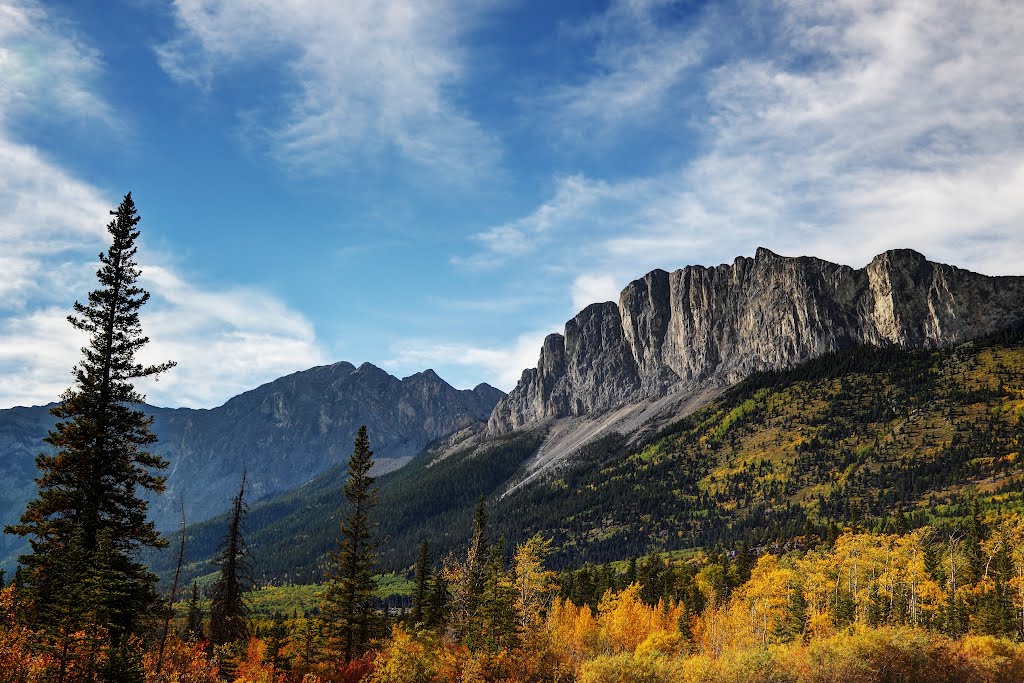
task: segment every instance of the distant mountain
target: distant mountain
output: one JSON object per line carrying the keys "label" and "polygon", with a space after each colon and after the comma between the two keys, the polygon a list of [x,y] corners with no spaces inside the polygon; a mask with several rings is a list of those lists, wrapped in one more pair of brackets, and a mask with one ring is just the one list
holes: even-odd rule
{"label": "distant mountain", "polygon": [[488,432],[497,436],[544,420],[593,415],[671,396],[687,397],[702,388],[730,386],[754,372],[787,368],[806,360],[862,344],[908,348],[938,348],[1011,327],[1024,321],[1024,277],[991,277],[932,262],[913,250],[885,251],[860,270],[810,257],[783,257],[761,248],[753,258],[738,257],[733,264],[714,267],[688,266],[675,272],[653,271],[624,288],[618,301],[590,305],[566,324],[564,334],[552,334],[544,341],[537,368],[525,370],[518,385],[498,404],[489,421]]}
{"label": "distant mountain", "polygon": [[[303,483],[348,457],[357,428],[366,424],[380,473],[400,467],[429,443],[475,425],[480,429],[503,392],[483,383],[472,390],[455,390],[430,369],[401,380],[366,362],[359,367],[343,362],[291,374],[230,399],[222,406],[207,410],[145,407],[154,418],[154,430],[159,439],[153,450],[169,460],[167,491],[152,502],[151,512],[161,530],[177,525],[179,496],[184,499],[188,521],[202,521],[224,510],[237,487],[243,467],[247,467],[250,502]],[[47,407],[0,409],[0,525],[16,520],[35,491],[34,456],[46,446],[41,442],[54,422]],[[11,553],[17,539],[0,535],[0,560]]]}
{"label": "distant mountain", "polygon": [[[948,416],[979,411],[977,388],[959,392],[956,360],[962,352],[981,368],[979,387],[1005,380],[1008,393],[992,394],[1011,415],[991,429],[1020,429],[1012,392],[1024,390],[1020,334],[985,343],[1004,350],[1011,369],[990,365],[964,342],[1024,325],[1024,277],[991,277],[936,263],[911,250],[886,251],[861,270],[808,257],[788,258],[760,248],[754,257],[710,269],[694,265],[674,272],[654,271],[627,286],[616,303],[590,305],[544,342],[537,368],[525,370],[517,387],[493,408],[486,432],[446,441],[398,473],[381,478],[382,496],[394,504],[380,514],[391,542],[384,558],[395,568],[409,562],[420,536],[444,552],[464,540],[473,499],[481,492],[493,498],[497,528],[512,541],[539,530],[556,536],[562,560],[612,559],[642,551],[649,543],[672,548],[756,536],[757,529],[785,535],[804,525],[841,523],[860,514],[883,515],[909,510],[932,494],[941,496],[980,477],[1003,477],[1021,438],[1001,442],[996,461],[978,461],[953,436],[981,445],[984,424],[954,421]],[[304,487],[280,495],[253,509],[254,538],[264,573],[311,577],[336,531],[341,470],[331,470]],[[923,409],[942,428],[907,441],[900,436],[919,425],[910,418]],[[198,568],[215,537],[209,525],[195,533]],[[825,405],[804,406],[803,391]],[[771,400],[796,403],[796,411],[771,404]],[[818,383],[802,388],[801,376]],[[889,487],[884,477],[894,477],[898,488]],[[858,502],[843,508],[843,495]],[[835,387],[857,388],[850,396]]]}
{"label": "distant mountain", "polygon": [[[428,451],[400,470],[379,477],[381,505],[375,516],[387,541],[381,550],[386,568],[401,570],[412,565],[419,541],[428,540],[436,557],[465,550],[471,533],[473,508],[479,494],[489,497],[491,537],[504,537],[508,548],[538,532],[555,539],[553,562],[561,566],[621,559],[649,552],[747,542],[753,546],[798,543],[803,536],[826,536],[851,525],[894,531],[968,514],[966,491],[976,492],[984,504],[1024,510],[1024,406],[1024,329],[936,351],[860,346],[814,359],[789,370],[755,374],[662,429],[635,442],[633,434],[611,432],[587,442],[561,461],[533,476],[541,446],[552,427],[522,430],[467,448]],[[339,498],[345,472],[335,467],[305,485],[253,505],[248,520],[248,538],[255,555],[257,573],[268,580],[314,581],[320,578],[324,554],[333,547],[342,510]],[[189,578],[215,571],[211,559],[225,527],[221,518],[189,528],[187,551]],[[173,571],[173,552],[164,552],[154,565],[164,575]]]}

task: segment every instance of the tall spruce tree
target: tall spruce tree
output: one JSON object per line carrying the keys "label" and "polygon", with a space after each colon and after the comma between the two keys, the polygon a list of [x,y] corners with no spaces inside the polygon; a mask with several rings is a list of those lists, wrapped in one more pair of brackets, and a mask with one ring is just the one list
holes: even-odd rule
{"label": "tall spruce tree", "polygon": [[251,561],[242,532],[244,519],[247,509],[244,498],[246,485],[246,474],[244,469],[240,488],[233,501],[228,528],[221,546],[218,561],[221,572],[211,588],[210,627],[210,639],[214,645],[243,642],[249,639],[250,632],[250,608],[246,595],[253,588]]}
{"label": "tall spruce tree", "polygon": [[378,562],[377,551],[379,544],[371,514],[379,499],[378,490],[373,486],[374,478],[369,475],[373,462],[366,427],[361,426],[356,436],[353,451],[348,463],[348,477],[343,492],[348,507],[340,525],[340,536],[337,550],[330,555],[326,572],[327,588],[325,592],[323,613],[331,652],[347,662],[365,653],[370,639],[377,635],[376,588],[374,577]]}
{"label": "tall spruce tree", "polygon": [[150,297],[137,283],[140,273],[136,260],[139,218],[130,192],[111,215],[109,248],[99,255],[98,288],[89,293],[87,303],[75,302],[69,323],[89,338],[73,371],[74,385],[61,396],[61,402],[50,411],[59,420],[45,440],[57,453],[38,455],[38,496],[29,503],[18,524],[7,527],[5,532],[30,537],[31,552],[19,558],[27,621],[50,635],[100,629],[109,634],[115,652],[126,635],[138,630],[140,621],[155,601],[155,576],[136,557],[140,548],[160,548],[165,544],[147,517],[147,503],[139,494],[164,491],[164,478],[156,473],[168,464],[145,449],[157,440],[151,430],[152,418],[136,407],[145,400],[132,381],[158,375],[174,366],[173,362],[145,366],[137,362],[136,354],[149,340],[143,335],[138,312]]}
{"label": "tall spruce tree", "polygon": [[414,583],[412,595],[412,610],[410,618],[413,625],[419,625],[426,622],[429,610],[431,576],[432,570],[429,543],[425,540],[420,543],[419,557],[414,569]]}
{"label": "tall spruce tree", "polygon": [[187,605],[187,613],[185,627],[182,635],[186,640],[201,641],[205,639],[203,626],[204,616],[199,594],[198,584],[193,582],[191,593]]}

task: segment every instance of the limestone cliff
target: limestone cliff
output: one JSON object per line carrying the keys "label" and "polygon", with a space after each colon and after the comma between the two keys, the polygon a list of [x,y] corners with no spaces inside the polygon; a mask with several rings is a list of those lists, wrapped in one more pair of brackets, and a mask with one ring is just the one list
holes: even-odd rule
{"label": "limestone cliff", "polygon": [[857,344],[935,347],[957,343],[1024,322],[1024,277],[992,277],[933,262],[913,250],[895,250],[880,254],[861,270],[809,257],[783,257],[761,248],[753,258],[738,257],[733,264],[714,267],[690,266],[671,273],[656,269],[625,287],[618,301],[590,305],[566,324],[564,334],[551,334],[544,341],[537,368],[525,370],[516,388],[497,404],[489,419],[488,432],[494,436],[545,419],[597,413],[678,391],[731,384],[756,371],[777,369]]}

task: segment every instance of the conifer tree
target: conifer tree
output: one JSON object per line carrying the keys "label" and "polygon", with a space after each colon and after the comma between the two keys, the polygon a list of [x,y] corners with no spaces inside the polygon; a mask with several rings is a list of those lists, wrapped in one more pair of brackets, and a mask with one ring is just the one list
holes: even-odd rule
{"label": "conifer tree", "polygon": [[192,587],[192,591],[187,604],[187,612],[186,623],[183,637],[188,640],[201,641],[205,639],[203,627],[204,616],[200,600],[198,584],[194,582]]}
{"label": "conifer tree", "polygon": [[228,527],[219,555],[220,574],[211,589],[210,640],[216,645],[247,641],[250,634],[249,622],[250,610],[246,595],[252,588],[252,574],[250,557],[242,533],[243,522],[247,509],[244,499],[246,483],[246,474],[244,469],[240,488],[234,499]]}
{"label": "conifer tree", "polygon": [[439,572],[434,576],[433,584],[428,599],[428,604],[426,614],[427,627],[440,631],[445,627],[447,620],[447,615],[451,597],[447,581],[444,575]]}
{"label": "conifer tree", "polygon": [[428,541],[421,541],[419,556],[414,571],[414,586],[412,596],[412,605],[411,620],[414,625],[424,622],[429,610],[428,603],[430,596],[431,570],[431,556]]}
{"label": "conifer tree", "polygon": [[330,650],[346,663],[359,656],[366,650],[369,640],[376,635],[377,620],[375,611],[376,587],[374,576],[377,565],[377,541],[371,515],[379,497],[373,477],[369,476],[373,463],[366,426],[362,426],[358,431],[348,465],[348,478],[343,490],[347,505],[347,511],[341,523],[337,550],[330,555],[326,576],[328,584],[324,597],[324,615]]}
{"label": "conifer tree", "polygon": [[145,400],[132,384],[134,380],[156,376],[174,366],[173,362],[145,366],[137,362],[136,354],[149,340],[142,333],[138,312],[150,297],[137,283],[140,273],[136,260],[139,217],[129,192],[118,207],[107,227],[111,240],[109,248],[99,255],[98,288],[89,293],[87,303],[75,302],[69,323],[88,337],[81,361],[73,368],[74,385],[61,396],[61,402],[50,411],[59,420],[45,440],[57,453],[38,455],[38,496],[29,503],[18,524],[7,527],[5,532],[30,537],[31,553],[20,557],[22,594],[28,605],[27,616],[32,625],[51,634],[101,628],[109,632],[115,652],[120,639],[139,628],[140,619],[155,602],[155,576],[136,558],[139,549],[163,547],[164,543],[147,516],[147,503],[139,494],[163,492],[164,478],[156,473],[168,464],[145,449],[157,440],[151,430],[152,418],[136,407]]}
{"label": "conifer tree", "polygon": [[276,610],[272,616],[271,624],[267,631],[266,640],[266,651],[265,660],[272,665],[277,672],[287,671],[290,667],[284,651],[288,646],[289,640],[288,626],[284,614]]}

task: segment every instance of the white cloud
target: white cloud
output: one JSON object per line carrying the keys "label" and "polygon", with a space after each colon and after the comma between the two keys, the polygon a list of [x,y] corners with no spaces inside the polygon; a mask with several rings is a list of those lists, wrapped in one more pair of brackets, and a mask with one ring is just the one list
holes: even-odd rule
{"label": "white cloud", "polygon": [[456,41],[484,4],[451,0],[429,3],[406,0],[352,0],[344,3],[301,0],[177,0],[173,5],[181,35],[156,49],[161,65],[170,76],[212,90],[219,79],[235,73],[234,68],[255,63],[282,68],[288,83],[279,103],[263,110],[243,112],[244,134],[266,139],[274,156],[296,171],[315,173],[391,155],[431,168],[443,168],[446,179],[468,179],[474,171],[492,166],[498,160],[497,142],[456,105],[451,94],[466,69]]}
{"label": "white cloud", "polygon": [[102,121],[108,124],[116,124],[110,106],[93,91],[92,84],[102,71],[102,62],[98,52],[74,37],[68,26],[55,26],[57,20],[49,16],[40,4],[31,0],[4,0],[0,5],[0,125],[7,124],[14,115],[49,116],[55,114]]}
{"label": "white cloud", "polygon": [[[574,176],[572,202],[565,199],[561,186],[533,212],[498,227],[518,229],[528,246],[504,254],[485,238],[502,236],[500,228],[481,233],[479,252],[463,256],[456,262],[495,265],[516,258],[516,267],[562,273],[577,308],[587,296],[604,297],[604,287],[591,292],[588,282],[619,286],[657,266],[670,269],[693,263],[715,265],[764,245],[783,254],[812,254],[859,267],[886,248],[912,247],[934,259],[993,274],[1024,273],[1024,93],[1014,75],[1024,72],[1024,4],[993,1],[970,3],[843,2],[813,3],[781,0],[729,19],[725,12],[705,16],[689,35],[730,39],[736,24],[758,25],[753,45],[718,45],[717,62],[703,64],[696,79],[687,58],[663,56],[674,83],[645,94],[641,84],[633,90],[642,102],[594,98],[606,84],[638,77],[636,54],[657,56],[657,46],[647,43],[651,28],[638,28],[599,45],[621,53],[601,57],[607,71],[573,90],[579,101],[566,104],[559,125],[576,130],[592,125],[597,117],[615,134],[665,120],[682,106],[680,84],[698,89],[685,95],[687,104],[699,97],[700,137],[673,170],[651,176],[608,178]],[[629,6],[651,18],[659,9],[639,1]],[[678,116],[677,132],[690,131],[691,123]],[[600,104],[611,109],[596,116],[591,108]],[[607,17],[625,11],[616,4]]]}
{"label": "white cloud", "polygon": [[585,81],[559,87],[548,98],[555,111],[562,135],[584,140],[587,145],[601,144],[601,137],[611,129],[630,122],[644,121],[652,125],[663,117],[676,115],[673,98],[681,97],[680,88],[701,64],[708,49],[709,27],[703,23],[694,30],[682,30],[679,26],[663,21],[662,12],[672,7],[672,2],[664,0],[645,1],[615,0],[608,10],[575,31],[596,38],[596,46],[593,56],[594,75]]}
{"label": "white cloud", "polygon": [[[551,332],[532,331],[519,335],[510,344],[487,346],[466,343],[419,339],[406,340],[392,347],[392,358],[381,363],[382,367],[399,376],[431,367],[455,385],[468,388],[482,381],[505,391],[511,390],[520,378],[523,369],[536,365],[543,338]],[[469,369],[472,379],[460,381]]]}
{"label": "white cloud", "polygon": [[619,294],[623,284],[610,275],[583,274],[575,278],[571,287],[572,305],[575,310],[580,310],[592,303],[611,301],[618,302]]}
{"label": "white cloud", "polygon": [[[98,54],[75,37],[71,28],[50,17],[36,2],[0,2],[0,270],[4,276],[0,283],[0,406],[48,403],[57,399],[71,382],[70,368],[79,360],[84,339],[65,321],[74,300],[84,300],[95,285],[96,254],[107,246],[106,225],[117,199],[79,179],[37,149],[17,139],[12,130],[23,117],[60,116],[69,121],[119,127],[109,115],[110,108],[95,92],[94,83],[103,73]],[[172,268],[152,263],[156,256],[146,250],[143,220],[142,266],[144,283],[154,294],[143,313],[144,330],[154,341],[143,353],[150,362],[174,358],[180,364],[157,383],[142,387],[153,401],[174,405],[209,406],[286,372],[308,367],[323,359],[311,324],[272,295],[247,288],[216,290],[192,285]]]}
{"label": "white cloud", "polygon": [[155,293],[143,316],[144,331],[153,340],[140,356],[146,361],[156,363],[172,358],[179,364],[156,382],[142,386],[152,401],[178,406],[207,407],[215,405],[234,395],[286,374],[326,362],[312,325],[304,315],[290,309],[272,294],[248,287],[217,289],[197,287],[169,268],[155,265],[143,265],[142,283]]}

